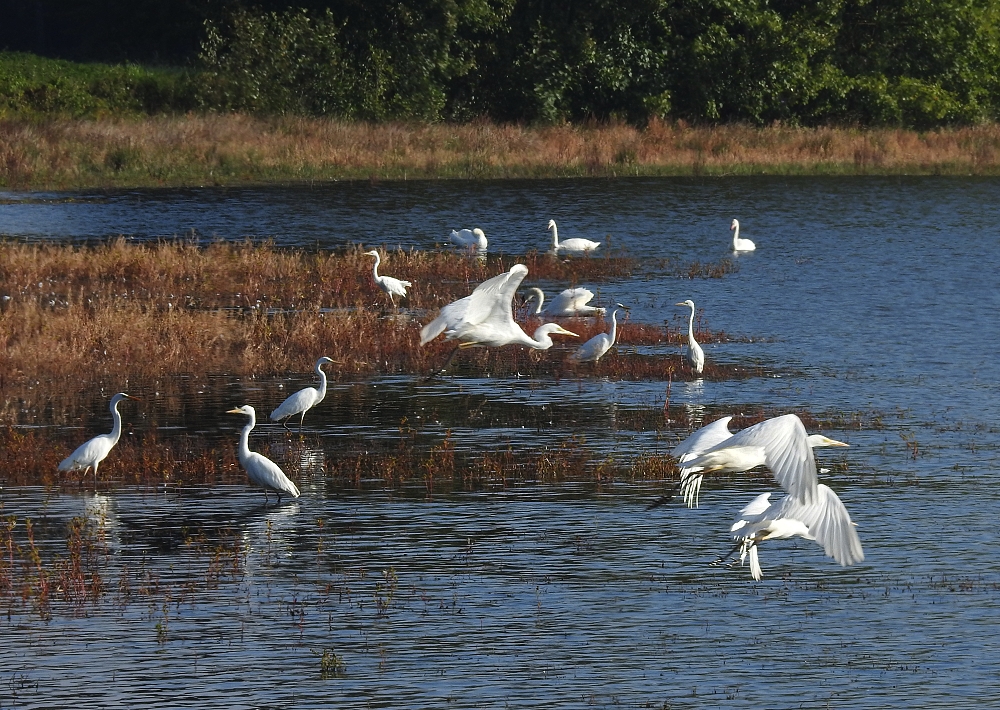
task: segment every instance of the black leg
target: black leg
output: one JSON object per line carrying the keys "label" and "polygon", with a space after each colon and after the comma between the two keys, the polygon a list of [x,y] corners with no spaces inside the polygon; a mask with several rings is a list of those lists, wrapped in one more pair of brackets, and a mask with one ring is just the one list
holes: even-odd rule
{"label": "black leg", "polygon": [[710,563],[711,565],[716,566],[721,564],[725,562],[728,558],[732,556],[745,544],[745,540],[740,540],[728,553],[720,557],[716,560]]}

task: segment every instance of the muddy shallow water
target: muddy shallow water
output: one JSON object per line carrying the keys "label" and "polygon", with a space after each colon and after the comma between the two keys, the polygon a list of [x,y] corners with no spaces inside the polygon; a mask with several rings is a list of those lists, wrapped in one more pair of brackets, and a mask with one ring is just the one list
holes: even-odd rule
{"label": "muddy shallow water", "polygon": [[[264,508],[261,493],[243,486],[203,490],[130,489],[68,494],[10,487],[0,491],[1,515],[36,521],[36,540],[45,555],[65,554],[67,520],[85,513],[102,541],[94,564],[105,592],[83,603],[54,599],[48,615],[28,600],[6,597],[0,614],[0,707],[28,708],[67,705],[154,707],[469,706],[786,707],[808,705],[926,707],[986,701],[1000,666],[997,537],[1000,357],[997,305],[999,180],[948,178],[778,178],[331,185],[319,187],[2,196],[0,232],[17,239],[99,240],[121,233],[143,239],[195,233],[208,238],[272,238],[279,244],[332,247],[352,242],[433,249],[452,228],[480,226],[505,254],[546,248],[546,220],[557,219],[561,235],[603,240],[627,254],[714,262],[726,256],[733,216],[759,248],[723,279],[651,278],[600,284],[600,300],[628,302],[635,321],[677,321],[676,301],[693,298],[710,327],[754,340],[706,346],[708,359],[762,364],[776,375],[746,380],[672,382],[667,416],[708,417],[759,409],[803,410],[860,424],[823,430],[852,448],[817,455],[858,525],[867,560],[841,569],[813,543],[773,541],[761,549],[765,580],[754,584],[746,569],[708,566],[725,549],[731,516],[764,487],[746,482],[705,483],[700,509],[644,508],[664,486],[641,484],[523,486],[505,491],[429,495],[420,488],[359,493],[332,486],[323,474],[322,458],[344,448],[399,439],[404,416],[426,447],[449,435],[462,451],[557,446],[574,436],[615,457],[668,451],[680,435],[666,427],[635,426],[632,412],[663,410],[667,383],[453,376],[430,382],[400,376],[336,385],[305,425],[308,456],[282,463],[303,488],[301,499]],[[313,382],[308,371],[276,380],[207,376],[186,405],[157,408],[154,387],[126,418],[138,432],[148,426],[235,442],[240,421],[217,413],[245,400],[267,412],[290,392]],[[93,393],[95,414],[83,423],[88,435],[109,428],[100,393]],[[252,446],[284,442],[281,427],[264,424],[252,436]]]}

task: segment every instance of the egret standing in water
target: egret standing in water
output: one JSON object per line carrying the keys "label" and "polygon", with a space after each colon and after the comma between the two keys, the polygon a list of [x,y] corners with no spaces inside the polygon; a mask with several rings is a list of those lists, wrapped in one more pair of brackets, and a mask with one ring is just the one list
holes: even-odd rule
{"label": "egret standing in water", "polygon": [[734,252],[749,251],[754,251],[756,247],[753,241],[739,237],[739,223],[737,219],[733,219],[730,228],[733,233],[733,237],[732,248]]}
{"label": "egret standing in water", "polygon": [[534,331],[533,337],[529,337],[513,319],[512,301],[518,287],[528,273],[527,267],[522,264],[516,264],[507,272],[494,277],[480,284],[470,295],[443,307],[437,317],[422,328],[420,345],[425,345],[443,332],[447,340],[454,340],[459,343],[442,369],[446,369],[457,350],[475,347],[501,347],[513,344],[523,345],[536,350],[544,350],[552,347],[551,334],[560,334],[578,337],[555,323],[544,324]]}
{"label": "egret standing in water", "polygon": [[843,566],[853,565],[864,560],[864,553],[853,522],[847,510],[835,492],[824,484],[818,484],[815,503],[805,505],[793,496],[786,496],[774,504],[769,503],[770,492],[760,495],[743,509],[731,528],[732,535],[738,542],[730,552],[712,564],[720,564],[739,549],[741,563],[749,555],[752,578],[759,581],[762,577],[758,554],[759,543],[765,540],[798,537],[815,541],[824,548],[824,552]]}
{"label": "egret standing in water", "polygon": [[[579,362],[596,362],[613,347],[617,334],[617,324],[616,319],[618,308],[612,312],[611,319],[611,328],[609,332],[596,335],[579,347],[570,357],[570,359]],[[615,304],[621,308],[626,308],[622,303]]]}
{"label": "egret standing in water", "polygon": [[688,345],[685,354],[685,358],[691,368],[693,373],[698,374],[702,373],[704,365],[704,351],[694,338],[693,321],[695,313],[695,305],[693,301],[689,299],[683,302],[676,303],[675,306],[684,306],[689,307],[691,311],[689,320],[688,339]]}
{"label": "egret standing in water", "polygon": [[295,498],[299,497],[300,493],[298,488],[284,473],[278,465],[263,455],[249,450],[249,434],[255,426],[255,409],[249,405],[244,405],[226,412],[230,414],[241,414],[249,417],[249,421],[242,430],[238,450],[238,459],[252,482],[264,488],[266,505],[268,491],[275,491],[279,504],[282,492]]}
{"label": "egret standing in water", "polygon": [[276,422],[281,421],[282,425],[288,430],[287,420],[296,414],[300,414],[300,424],[299,431],[301,432],[305,413],[310,409],[320,403],[325,397],[327,389],[327,377],[322,368],[323,364],[333,363],[332,359],[324,356],[318,359],[315,364],[314,369],[320,380],[319,387],[307,387],[289,396],[275,409],[270,413],[270,419]]}
{"label": "egret standing in water", "polygon": [[584,254],[589,253],[595,250],[601,245],[597,242],[582,238],[575,238],[559,241],[558,236],[557,226],[554,220],[550,220],[548,224],[548,229],[552,236],[552,249],[555,254],[565,253],[566,254]]}
{"label": "egret standing in water", "polygon": [[584,288],[565,289],[553,299],[543,308],[545,298],[544,293],[540,288],[532,287],[528,289],[532,294],[528,299],[534,298],[536,302],[533,314],[554,317],[564,316],[569,317],[578,316],[605,315],[605,308],[587,305],[594,297],[594,293],[588,289]]}
{"label": "egret standing in water", "polygon": [[124,399],[137,399],[125,393],[117,393],[111,399],[110,408],[113,418],[113,428],[110,433],[97,436],[82,444],[68,457],[61,462],[58,467],[58,471],[71,471],[82,470],[85,477],[91,467],[94,471],[96,489],[99,463],[103,461],[118,442],[120,438],[122,427],[122,419],[118,409],[119,403]]}
{"label": "egret standing in water", "polygon": [[395,308],[394,296],[398,295],[402,298],[406,297],[406,288],[411,287],[412,283],[408,281],[402,280],[387,276],[381,276],[377,273],[380,262],[380,256],[377,250],[367,251],[365,255],[370,255],[375,257],[375,261],[373,267],[373,273],[374,279],[379,288],[389,295],[391,303]]}

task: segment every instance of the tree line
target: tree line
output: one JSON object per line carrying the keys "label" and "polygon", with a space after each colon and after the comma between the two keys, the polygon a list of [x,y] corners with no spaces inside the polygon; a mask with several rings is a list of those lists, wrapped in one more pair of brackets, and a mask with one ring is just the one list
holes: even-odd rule
{"label": "tree line", "polygon": [[981,0],[359,0],[297,2],[218,0],[0,0],[0,14],[8,18],[0,38],[5,47],[73,59],[167,63],[185,67],[183,89],[170,94],[178,108],[328,116],[354,120],[498,121],[535,123],[618,120],[641,124],[655,117],[700,122],[891,125],[920,128],[995,120],[1000,110],[1000,2]]}

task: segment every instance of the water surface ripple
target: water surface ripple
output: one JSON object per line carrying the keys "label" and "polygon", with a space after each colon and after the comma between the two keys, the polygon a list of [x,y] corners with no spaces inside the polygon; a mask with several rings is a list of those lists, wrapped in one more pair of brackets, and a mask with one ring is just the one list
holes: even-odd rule
{"label": "water surface ripple", "polygon": [[[780,376],[728,382],[672,383],[669,411],[696,415],[770,408],[828,415],[862,413],[877,426],[824,431],[852,448],[818,455],[859,528],[866,562],[843,570],[810,542],[771,542],[762,547],[763,582],[753,583],[746,570],[708,566],[726,547],[731,516],[763,488],[741,480],[705,484],[699,510],[644,507],[662,488],[653,484],[559,485],[428,496],[424,490],[352,493],[330,487],[319,467],[300,469],[301,499],[264,508],[260,493],[246,487],[61,494],[30,488],[0,490],[0,515],[36,520],[38,543],[46,554],[65,554],[65,524],[86,514],[105,538],[97,566],[107,589],[98,603],[55,601],[48,621],[29,602],[5,601],[0,618],[0,708],[93,707],[606,707],[964,707],[992,702],[1000,669],[1000,566],[996,552],[1000,300],[993,276],[999,268],[1000,180],[882,177],[385,183],[296,187],[0,195],[0,232],[13,239],[97,241],[121,234],[134,238],[269,238],[282,245],[329,248],[357,242],[432,249],[454,228],[481,226],[496,251],[514,254],[547,247],[545,223],[556,218],[562,235],[602,240],[626,254],[708,262],[726,257],[733,216],[759,250],[738,257],[739,271],[720,280],[649,276],[599,285],[601,300],[628,302],[635,320],[676,322],[678,300],[693,298],[710,328],[754,339],[705,347],[708,359],[763,363]],[[664,405],[665,383],[452,377],[431,383],[391,377],[333,386],[323,407],[306,418],[307,435],[326,453],[401,436],[400,421],[418,422],[421,443],[439,441],[447,431],[467,451],[554,446],[575,435],[619,457],[670,449],[676,436],[630,426],[627,412]],[[312,379],[307,371],[276,381],[209,378],[190,408],[156,417],[156,424],[234,442],[239,423],[214,415],[244,398],[264,410]],[[283,440],[279,427],[264,425],[254,442]],[[322,670],[324,651],[344,665]]]}

